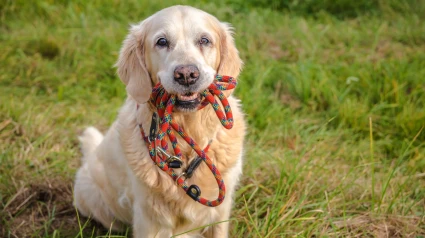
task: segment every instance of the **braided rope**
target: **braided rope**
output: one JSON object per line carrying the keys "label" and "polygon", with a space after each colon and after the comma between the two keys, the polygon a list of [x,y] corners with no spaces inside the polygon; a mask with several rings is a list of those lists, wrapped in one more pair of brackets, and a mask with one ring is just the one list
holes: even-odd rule
{"label": "braided rope", "polygon": [[[196,197],[196,201],[204,205],[212,207],[220,205],[223,201],[225,197],[225,185],[222,176],[207,154],[209,145],[202,150],[196,142],[184,132],[184,131],[172,118],[172,114],[176,101],[176,95],[169,95],[159,82],[153,89],[151,94],[150,101],[157,109],[160,120],[160,129],[155,141],[149,141],[145,135],[142,127],[140,126],[141,133],[146,142],[150,156],[154,163],[162,170],[169,174],[186,193],[189,187],[181,176],[177,175],[174,169],[170,168],[165,159],[160,156],[156,151],[156,145],[160,145],[166,152],[168,145],[166,139],[168,137],[174,151],[175,156],[181,158],[182,154],[180,149],[177,143],[177,139],[174,131],[184,139],[207,165],[214,176],[218,186],[219,190],[217,199],[213,200],[208,200],[200,196]],[[234,89],[237,84],[236,80],[229,76],[216,75],[214,82],[205,90],[200,93],[204,98],[198,110],[200,110],[210,103],[222,125],[227,129],[231,129],[233,125],[233,117],[229,103],[222,91]],[[217,96],[224,108],[224,113],[215,97]]]}

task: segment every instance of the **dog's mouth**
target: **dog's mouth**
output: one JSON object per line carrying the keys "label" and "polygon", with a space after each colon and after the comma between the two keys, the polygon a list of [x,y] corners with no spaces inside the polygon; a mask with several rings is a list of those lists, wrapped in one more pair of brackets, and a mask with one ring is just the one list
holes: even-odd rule
{"label": "dog's mouth", "polygon": [[176,104],[175,106],[182,111],[191,111],[197,109],[201,102],[201,96],[199,93],[195,92],[186,92],[188,93],[181,94],[177,94],[176,100]]}

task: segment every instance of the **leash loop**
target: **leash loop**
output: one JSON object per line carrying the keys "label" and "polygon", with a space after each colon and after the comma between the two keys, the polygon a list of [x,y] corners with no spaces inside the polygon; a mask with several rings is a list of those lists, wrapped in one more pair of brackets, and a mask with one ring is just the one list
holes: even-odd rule
{"label": "leash loop", "polygon": [[[185,191],[187,195],[196,201],[206,206],[214,207],[220,205],[223,201],[225,197],[225,185],[222,177],[217,168],[207,154],[211,141],[209,143],[206,148],[202,149],[199,146],[192,138],[188,136],[178,124],[172,120],[172,115],[176,100],[176,95],[172,95],[168,94],[159,82],[153,89],[151,94],[150,101],[158,111],[152,114],[152,122],[149,136],[146,137],[141,125],[139,126],[142,135],[147,145],[151,159],[160,169],[169,174],[172,179]],[[213,108],[221,124],[227,129],[233,128],[233,117],[229,102],[222,91],[234,89],[238,82],[233,78],[229,76],[216,75],[214,81],[207,89],[200,93],[203,98],[199,110],[210,104]],[[193,184],[189,187],[185,182],[186,178],[190,178],[202,160],[206,164],[214,176],[219,190],[216,200],[208,200],[200,196],[202,192],[197,185]],[[180,168],[182,164],[182,154],[178,145],[176,136],[174,131],[187,142],[198,155],[183,173],[177,175],[173,168]],[[173,157],[166,152],[168,147],[167,136],[171,143],[174,153]],[[224,112],[216,98],[218,98],[224,110]],[[155,122],[155,131],[152,127]],[[161,152],[161,156],[158,152],[157,151]]]}

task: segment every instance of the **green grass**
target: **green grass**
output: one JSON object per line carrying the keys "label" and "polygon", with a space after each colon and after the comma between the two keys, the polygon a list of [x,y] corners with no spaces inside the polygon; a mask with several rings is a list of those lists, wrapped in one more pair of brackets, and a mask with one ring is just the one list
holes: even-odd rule
{"label": "green grass", "polygon": [[[231,222],[231,237],[345,237],[349,236],[404,237],[425,236],[425,130],[425,2],[412,0],[302,1],[237,1],[223,0],[215,2],[186,0],[178,2],[201,8],[234,25],[236,32],[236,41],[245,65],[236,94],[242,101],[249,125],[242,182],[237,194]],[[108,230],[78,216],[72,205],[72,181],[79,164],[78,134],[85,126],[94,125],[105,131],[113,121],[126,95],[124,87],[112,68],[130,23],[135,23],[171,4],[167,1],[44,1],[4,0],[0,5],[0,237],[88,237],[111,235]],[[129,230],[119,237],[132,234]]]}

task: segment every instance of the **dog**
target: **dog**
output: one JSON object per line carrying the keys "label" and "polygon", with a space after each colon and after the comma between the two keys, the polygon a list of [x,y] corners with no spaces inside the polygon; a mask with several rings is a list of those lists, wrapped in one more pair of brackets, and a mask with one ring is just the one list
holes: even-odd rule
{"label": "dog", "polygon": [[[81,215],[92,217],[108,229],[121,230],[131,223],[134,237],[168,237],[184,233],[181,237],[227,237],[233,197],[242,171],[243,144],[246,128],[244,117],[239,100],[232,95],[232,90],[225,92],[233,113],[234,125],[232,129],[224,129],[210,104],[198,111],[201,100],[199,93],[206,89],[213,81],[216,74],[227,75],[237,78],[243,65],[233,39],[233,29],[230,24],[221,22],[215,17],[201,10],[187,6],[172,6],[158,12],[136,25],[131,26],[129,33],[123,43],[116,66],[118,75],[125,85],[128,96],[118,114],[117,119],[104,136],[94,127],[87,128],[79,138],[82,152],[82,165],[77,172],[74,187],[74,204]],[[151,125],[153,110],[148,101],[154,87],[159,81],[168,93],[176,95],[177,100],[172,117],[203,149],[210,143],[208,155],[222,175],[226,188],[226,196],[220,205],[215,207],[205,206],[193,200],[174,181],[168,174],[157,167],[150,157],[146,143],[141,135],[140,126],[147,133]],[[196,184],[202,191],[202,196],[208,199],[215,199],[219,190],[213,174],[205,163],[201,163],[191,178],[186,180],[186,184]],[[182,138],[178,137],[178,144],[182,152],[182,169],[175,169],[176,173],[181,173],[197,155]]]}

